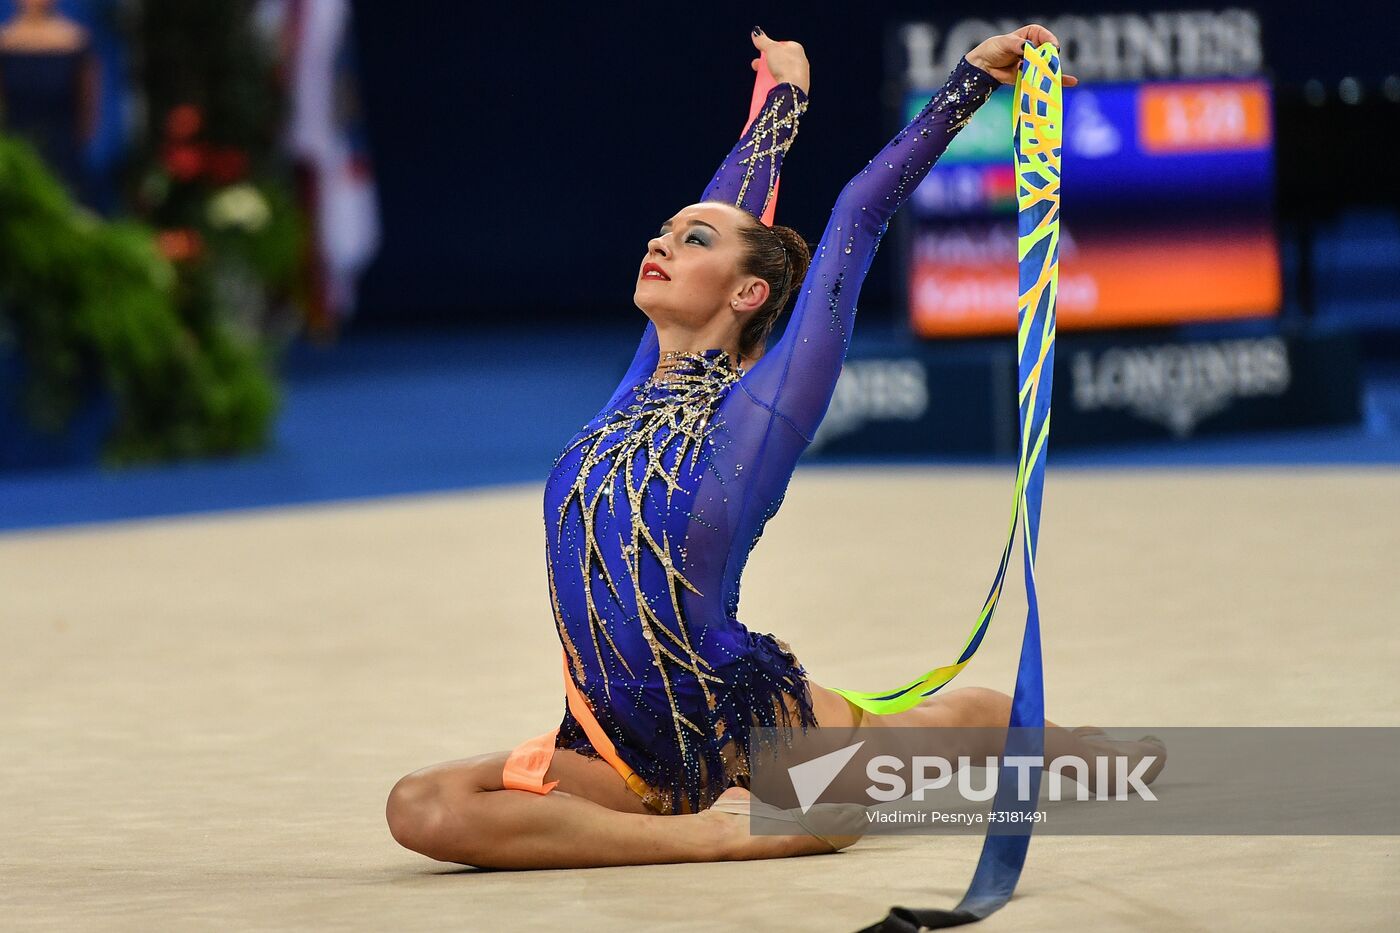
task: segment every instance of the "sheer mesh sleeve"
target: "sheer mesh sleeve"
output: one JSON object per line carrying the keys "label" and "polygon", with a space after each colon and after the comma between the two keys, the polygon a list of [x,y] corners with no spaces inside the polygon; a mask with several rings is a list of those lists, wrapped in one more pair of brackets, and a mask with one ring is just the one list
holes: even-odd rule
{"label": "sheer mesh sleeve", "polygon": [[[762,107],[743,135],[726,156],[701,196],[701,200],[718,200],[738,206],[756,217],[763,215],[780,173],[783,158],[797,136],[799,120],[808,107],[808,95],[793,84],[781,83],[770,90]],[[607,407],[612,408],[624,393],[634,388],[655,370],[658,362],[659,346],[655,325],[648,321],[633,360]]]}
{"label": "sheer mesh sleeve", "polygon": [[784,420],[810,443],[828,407],[847,352],[860,288],[890,220],[966,123],[1001,82],[961,58],[942,87],[922,110],[841,190],[781,340],[751,366],[743,381],[745,390],[756,402]]}
{"label": "sheer mesh sleeve", "polygon": [[796,139],[800,117],[808,107],[807,94],[793,84],[777,84],[770,90],[761,109],[739,141],[722,162],[703,194],[701,200],[715,200],[735,205],[756,217],[761,217],[766,209],[779,175],[784,155]]}

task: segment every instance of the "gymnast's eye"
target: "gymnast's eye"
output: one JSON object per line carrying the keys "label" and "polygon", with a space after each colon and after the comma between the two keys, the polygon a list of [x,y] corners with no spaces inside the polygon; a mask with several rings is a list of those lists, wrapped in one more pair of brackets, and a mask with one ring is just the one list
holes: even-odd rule
{"label": "gymnast's eye", "polygon": [[704,236],[696,232],[692,232],[686,236],[686,243],[698,243],[699,245],[708,246],[708,242]]}

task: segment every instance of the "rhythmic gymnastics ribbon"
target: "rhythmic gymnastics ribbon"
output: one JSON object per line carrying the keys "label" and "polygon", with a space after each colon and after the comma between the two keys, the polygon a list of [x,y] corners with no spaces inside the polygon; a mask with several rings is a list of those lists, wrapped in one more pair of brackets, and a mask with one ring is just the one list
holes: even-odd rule
{"label": "rhythmic gymnastics ribbon", "polygon": [[[907,710],[948,683],[966,665],[981,644],[1001,593],[1018,518],[1023,513],[1023,558],[1028,610],[1003,759],[1013,755],[1043,756],[1044,702],[1039,610],[1034,575],[1050,420],[1058,275],[1062,114],[1061,60],[1057,49],[1049,41],[1036,48],[1026,41],[1014,89],[1013,144],[1018,206],[1018,349],[1020,452],[1010,533],[990,593],[959,659],[893,691],[870,693],[836,690],[858,705],[877,714]],[[994,913],[1010,899],[1020,877],[1034,824],[1028,820],[1038,801],[1041,770],[1031,769],[1028,800],[1016,800],[1014,769],[999,767],[993,809],[1012,814],[1008,822],[990,824],[973,878],[961,902],[953,910],[892,907],[885,919],[860,933],[907,933],[974,922]]]}

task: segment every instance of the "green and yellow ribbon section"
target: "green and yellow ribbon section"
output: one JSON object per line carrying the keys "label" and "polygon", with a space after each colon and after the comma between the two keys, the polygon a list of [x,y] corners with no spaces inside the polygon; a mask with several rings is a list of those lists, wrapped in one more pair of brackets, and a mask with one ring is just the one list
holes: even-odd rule
{"label": "green and yellow ribbon section", "polygon": [[[1050,420],[1058,272],[1062,110],[1061,62],[1057,49],[1048,42],[1035,49],[1027,41],[1015,84],[1013,142],[1018,204],[1018,329],[1020,454],[1010,532],[992,588],[958,660],[892,691],[871,693],[837,690],[852,702],[874,713],[898,712],[914,706],[944,686],[965,667],[982,642],[1002,591],[1018,518],[1023,513],[1023,555],[1028,611],[1004,755],[1043,755],[1044,703],[1039,611],[1034,575]],[[1011,897],[1022,870],[1033,823],[1014,819],[990,825],[973,879],[961,902],[953,910],[893,908],[885,919],[862,933],[911,933],[920,929],[953,926],[980,920],[1003,906]],[[1017,801],[1014,769],[999,768],[994,809],[1030,815],[1037,803],[1041,772],[1032,768],[1029,800]]]}
{"label": "green and yellow ribbon section", "polygon": [[[1058,55],[1048,43],[1037,51],[1028,47],[1016,85],[1018,107],[1013,108],[1015,155],[1018,182],[1020,295],[1018,305],[1018,347],[1022,436],[1012,513],[1007,538],[990,590],[956,662],[936,668],[908,683],[888,691],[866,692],[833,688],[856,705],[874,714],[898,713],[915,706],[950,682],[972,659],[988,630],[1002,593],[1013,548],[1018,517],[1027,504],[1029,486],[1034,486],[1035,514],[1028,513],[1029,524],[1038,525],[1039,489],[1043,481],[1044,454],[1049,431],[1049,361],[1053,359],[1054,319],[1058,265],[1060,131],[1061,95]],[[1037,400],[1044,400],[1044,417],[1038,417]],[[1033,68],[1031,80],[1026,79],[1026,68]]]}

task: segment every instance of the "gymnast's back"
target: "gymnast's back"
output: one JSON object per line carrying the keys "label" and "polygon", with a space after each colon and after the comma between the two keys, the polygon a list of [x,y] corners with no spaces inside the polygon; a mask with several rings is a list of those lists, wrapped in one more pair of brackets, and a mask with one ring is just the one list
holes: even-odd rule
{"label": "gymnast's back", "polygon": [[[998,82],[963,59],[928,105],[840,193],[782,336],[765,354],[741,368],[725,349],[707,348],[669,354],[663,373],[655,323],[648,323],[631,365],[607,404],[567,444],[554,463],[545,489],[546,566],[552,607],[570,674],[621,757],[650,785],[672,791],[659,812],[696,811],[747,775],[748,731],[752,726],[814,724],[804,671],[785,643],[769,634],[752,633],[738,618],[740,579],[751,550],[782,503],[793,470],[826,412],[847,351],[859,289],[891,216]],[[766,208],[808,100],[801,88],[783,82],[772,89],[757,116],[708,184],[701,202],[723,202],[759,218]],[[566,707],[557,744],[586,753],[594,750]]]}

